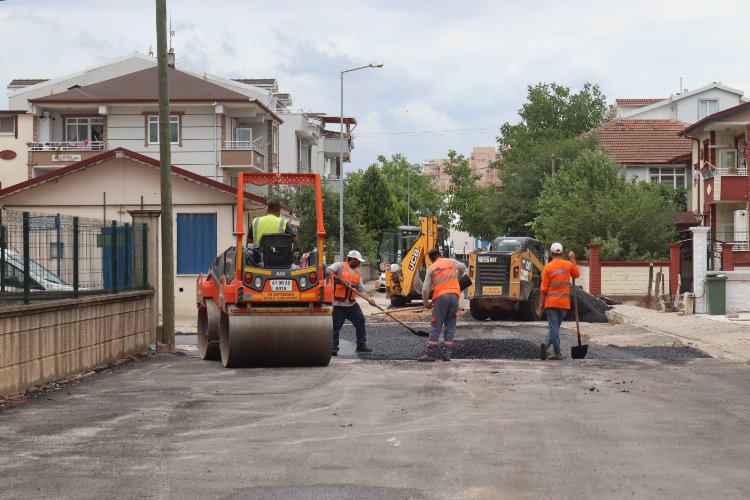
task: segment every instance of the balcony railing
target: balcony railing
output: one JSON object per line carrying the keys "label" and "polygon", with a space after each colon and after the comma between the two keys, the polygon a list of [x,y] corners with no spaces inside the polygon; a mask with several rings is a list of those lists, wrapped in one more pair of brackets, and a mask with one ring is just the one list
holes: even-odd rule
{"label": "balcony railing", "polygon": [[225,145],[224,149],[229,150],[249,150],[254,151],[262,155],[265,155],[264,141],[262,137],[252,141],[237,140],[235,141],[225,141]]}
{"label": "balcony railing", "polygon": [[732,243],[734,251],[750,251],[750,239],[749,241],[750,232],[747,230],[734,229],[736,230],[720,231],[715,231],[715,241],[718,243]]}
{"label": "balcony railing", "polygon": [[107,143],[103,141],[91,141],[85,140],[83,141],[60,141],[38,142],[28,142],[27,145],[30,151],[103,151],[107,149]]}
{"label": "balcony railing", "polygon": [[739,166],[741,167],[717,168],[715,171],[715,175],[722,176],[734,175],[743,176],[747,175],[747,166]]}

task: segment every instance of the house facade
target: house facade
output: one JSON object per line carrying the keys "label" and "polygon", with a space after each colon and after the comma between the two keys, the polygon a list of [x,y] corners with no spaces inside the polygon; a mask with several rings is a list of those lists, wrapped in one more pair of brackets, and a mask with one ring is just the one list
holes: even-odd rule
{"label": "house facade", "polygon": [[33,139],[33,117],[24,110],[0,110],[0,188],[19,182],[27,180],[27,143]]}
{"label": "house facade", "polygon": [[[336,160],[324,153],[326,147],[321,143],[322,115],[291,109],[291,95],[280,93],[275,79],[230,79],[173,65],[170,71],[170,95],[173,162],[200,175],[232,184],[238,170],[245,167],[278,172],[309,171],[327,175],[334,169]],[[156,59],[136,53],[62,77],[50,80],[13,80],[7,89],[11,109],[26,110],[33,118],[32,136],[28,138],[25,179],[38,175],[88,157],[94,152],[122,147],[158,159],[158,145],[153,134],[157,130]],[[4,173],[0,170],[0,182],[7,183]],[[19,179],[18,166],[11,177]],[[5,148],[0,135],[0,151]],[[351,142],[347,136],[346,144],[349,151]]]}
{"label": "house facade", "polygon": [[742,102],[743,91],[724,85],[720,82],[713,82],[707,85],[692,90],[684,89],[668,98],[661,99],[651,98],[617,99],[611,109],[615,118],[624,119],[647,120],[670,120],[692,124],[713,113],[736,106]]}
{"label": "house facade", "polygon": [[680,131],[681,136],[692,143],[692,168],[691,183],[695,186],[692,195],[693,210],[710,230],[709,236],[716,242],[733,243],[734,264],[740,266],[750,266],[750,248],[748,248],[748,232],[750,228],[748,221],[748,199],[750,195],[750,184],[747,167],[750,162],[750,154],[747,147],[750,133],[750,103],[744,103],[731,108],[712,114]]}

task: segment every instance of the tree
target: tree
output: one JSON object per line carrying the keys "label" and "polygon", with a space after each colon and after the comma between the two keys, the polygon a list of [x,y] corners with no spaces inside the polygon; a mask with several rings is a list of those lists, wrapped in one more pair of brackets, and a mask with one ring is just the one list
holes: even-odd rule
{"label": "tree", "polygon": [[529,223],[537,213],[536,201],[547,176],[562,163],[574,160],[584,151],[595,149],[596,143],[594,136],[580,136],[603,123],[606,117],[606,99],[597,85],[586,83],[578,93],[571,93],[569,88],[553,83],[549,84],[541,83],[528,88],[528,100],[519,111],[521,122],[514,124],[506,123],[501,126],[500,135],[497,139],[503,155],[497,166],[502,187],[493,188],[492,206],[488,213],[493,214],[492,223],[501,234],[522,235],[531,235]]}
{"label": "tree", "polygon": [[377,165],[373,164],[359,177],[356,189],[356,194],[359,205],[360,222],[367,232],[374,233],[379,233],[382,229],[395,227],[401,223],[397,208],[397,203],[389,185]]}
{"label": "tree", "polygon": [[638,260],[661,257],[666,254],[668,244],[674,238],[674,228],[669,224],[668,215],[675,208],[656,191],[646,184],[626,180],[624,173],[606,153],[599,151],[585,151],[575,160],[563,164],[555,175],[546,182],[540,194],[538,206],[539,212],[532,225],[534,233],[548,241],[559,241],[579,255],[584,255],[588,243],[602,243],[602,258],[616,260]]}
{"label": "tree", "polygon": [[442,224],[447,225],[449,221],[444,205],[444,195],[434,187],[429,176],[423,174],[420,165],[409,163],[405,157],[399,154],[395,154],[389,159],[382,155],[378,156],[378,161],[380,170],[385,178],[395,198],[398,213],[402,224],[408,224],[417,225],[420,215],[436,215]]}

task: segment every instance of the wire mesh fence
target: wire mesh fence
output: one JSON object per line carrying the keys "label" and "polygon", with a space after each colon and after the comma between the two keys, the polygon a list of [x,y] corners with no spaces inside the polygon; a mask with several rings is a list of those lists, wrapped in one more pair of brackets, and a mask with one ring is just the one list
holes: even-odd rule
{"label": "wire mesh fence", "polygon": [[32,301],[55,298],[74,297],[97,293],[114,293],[125,290],[144,289],[149,288],[147,236],[148,226],[144,224],[118,224],[115,220],[108,223],[98,220],[69,216],[0,210],[0,301],[22,302],[27,304]]}

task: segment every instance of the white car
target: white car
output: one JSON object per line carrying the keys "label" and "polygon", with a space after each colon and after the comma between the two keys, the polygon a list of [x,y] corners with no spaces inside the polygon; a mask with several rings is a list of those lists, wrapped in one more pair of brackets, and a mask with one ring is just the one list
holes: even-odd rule
{"label": "white car", "polygon": [[[73,287],[59,278],[45,267],[33,260],[29,259],[30,291],[72,291]],[[5,292],[23,291],[23,256],[17,252],[6,248],[5,259]]]}
{"label": "white car", "polygon": [[381,272],[379,276],[377,291],[384,292],[386,291],[386,281],[385,272]]}

